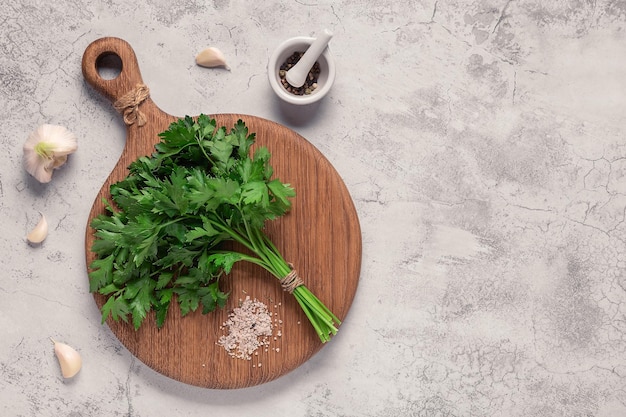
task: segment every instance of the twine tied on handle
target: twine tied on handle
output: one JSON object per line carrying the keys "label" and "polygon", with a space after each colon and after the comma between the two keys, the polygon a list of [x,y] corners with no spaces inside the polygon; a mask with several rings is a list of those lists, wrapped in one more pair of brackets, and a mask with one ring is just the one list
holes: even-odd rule
{"label": "twine tied on handle", "polygon": [[146,121],[146,117],[139,109],[140,104],[149,97],[149,88],[144,84],[137,84],[136,88],[123,95],[113,105],[117,111],[123,114],[124,121],[127,125],[131,125],[136,122],[139,127],[145,125]]}
{"label": "twine tied on handle", "polygon": [[293,267],[289,274],[279,280],[284,291],[286,291],[291,295],[295,289],[299,286],[303,285],[304,281],[299,277],[297,272]]}

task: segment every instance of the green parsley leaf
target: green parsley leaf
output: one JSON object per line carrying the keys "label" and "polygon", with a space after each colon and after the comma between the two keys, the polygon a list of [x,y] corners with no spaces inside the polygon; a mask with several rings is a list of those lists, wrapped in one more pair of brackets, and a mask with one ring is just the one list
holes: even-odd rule
{"label": "green parsley leaf", "polygon": [[[110,186],[111,201],[104,201],[106,212],[91,221],[95,239],[91,249],[98,257],[89,265],[90,290],[108,297],[101,310],[103,323],[107,318],[126,321],[131,315],[133,327],[139,328],[151,310],[155,312],[157,326],[162,328],[172,302],[177,303],[183,316],[202,307],[203,315],[225,306],[228,295],[219,289],[219,277],[231,272],[235,263],[242,261],[252,262],[279,278],[287,276],[292,269],[263,231],[266,222],[288,213],[295,193],[292,187],[274,178],[268,148],[259,147],[250,155],[255,138],[241,119],[229,130],[224,126],[218,127],[215,120],[204,114],[195,119],[187,116],[172,123],[167,130],[159,134],[160,139],[152,155],[138,158],[129,165],[127,177]],[[334,324],[340,321],[303,285],[296,288],[293,293],[323,342],[336,332]],[[221,243],[228,240],[236,241],[247,249],[246,253],[222,249]]]}
{"label": "green parsley leaf", "polygon": [[91,264],[91,268],[94,270],[89,274],[90,282],[90,292],[95,292],[106,286],[112,282],[113,270],[113,265],[114,257],[110,255],[104,258],[94,260]]}
{"label": "green parsley leaf", "polygon": [[127,317],[130,312],[127,300],[120,296],[112,296],[107,299],[101,310],[102,312],[102,323],[104,323],[109,315],[113,320],[117,321],[121,319],[125,322],[127,322]]}

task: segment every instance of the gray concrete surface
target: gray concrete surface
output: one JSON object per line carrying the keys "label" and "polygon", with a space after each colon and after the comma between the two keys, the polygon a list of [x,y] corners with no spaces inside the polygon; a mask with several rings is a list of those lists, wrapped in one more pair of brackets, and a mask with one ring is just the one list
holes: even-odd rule
{"label": "gray concrete surface", "polygon": [[[324,0],[245,2],[230,0],[45,1],[15,0],[0,7],[0,213],[2,220],[0,298],[0,415],[5,416],[361,416],[583,416],[617,417],[626,415],[626,2],[614,0],[585,1],[491,0],[459,1],[330,1]],[[119,36],[132,44],[155,103],[174,115],[231,112],[253,114],[285,124],[302,134],[324,153],[342,175],[357,206],[363,233],[363,268],[356,299],[339,335],[310,361],[276,381],[244,390],[224,391],[196,388],[165,378],[136,360],[99,321],[99,313],[89,293],[84,260],[84,231],[94,195],[122,152],[125,129],[118,114],[83,81],[79,62],[87,44],[101,36]],[[304,114],[286,109],[272,96],[265,69],[272,50],[287,37],[312,34],[326,27],[336,33],[330,45],[337,62],[337,84],[315,112]],[[79,137],[79,150],[46,186],[36,183],[22,168],[22,145],[29,133],[44,122],[65,125]],[[63,382],[48,337],[52,336],[75,346],[83,354],[84,368],[75,380]],[[211,70],[195,66],[195,53],[210,45],[223,50],[233,71]],[[39,210],[50,220],[50,236],[40,248],[29,247],[23,239],[38,219]]]}

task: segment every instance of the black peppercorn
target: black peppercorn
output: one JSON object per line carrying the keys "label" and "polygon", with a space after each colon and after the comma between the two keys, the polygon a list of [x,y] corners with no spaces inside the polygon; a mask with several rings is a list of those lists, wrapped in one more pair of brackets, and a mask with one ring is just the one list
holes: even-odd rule
{"label": "black peppercorn", "polygon": [[280,67],[279,72],[281,83],[287,91],[295,95],[307,95],[312,93],[317,87],[317,83],[320,72],[320,64],[316,61],[310,70],[304,84],[300,87],[291,86],[286,79],[286,72],[297,63],[304,54],[304,52],[297,51],[290,55]]}

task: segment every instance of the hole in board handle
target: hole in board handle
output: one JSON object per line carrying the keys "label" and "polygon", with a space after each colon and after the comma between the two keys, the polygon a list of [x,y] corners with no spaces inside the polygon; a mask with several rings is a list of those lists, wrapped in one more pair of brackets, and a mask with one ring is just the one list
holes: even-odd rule
{"label": "hole in board handle", "polygon": [[116,78],[120,75],[123,68],[123,64],[121,58],[116,54],[112,52],[108,52],[99,56],[96,62],[96,71],[100,77],[106,80],[112,80]]}

